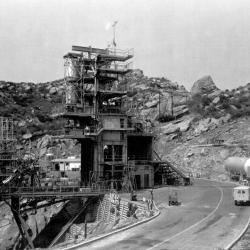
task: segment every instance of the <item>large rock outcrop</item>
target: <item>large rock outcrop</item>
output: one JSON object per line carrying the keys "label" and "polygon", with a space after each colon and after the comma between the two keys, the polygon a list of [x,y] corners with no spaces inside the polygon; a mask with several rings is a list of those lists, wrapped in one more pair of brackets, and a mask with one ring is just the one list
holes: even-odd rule
{"label": "large rock outcrop", "polygon": [[205,76],[201,78],[194,83],[191,89],[191,95],[200,94],[207,94],[207,95],[212,93],[213,92],[219,90],[213,81],[213,80],[211,76]]}

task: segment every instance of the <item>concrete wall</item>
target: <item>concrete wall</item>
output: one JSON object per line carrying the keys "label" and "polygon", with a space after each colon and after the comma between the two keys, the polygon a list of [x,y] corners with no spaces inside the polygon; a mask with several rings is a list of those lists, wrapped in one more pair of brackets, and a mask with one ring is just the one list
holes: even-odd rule
{"label": "concrete wall", "polygon": [[[127,128],[127,117],[123,116],[103,116],[103,127],[107,129],[114,129]],[[123,121],[123,125],[122,127],[121,118]]]}

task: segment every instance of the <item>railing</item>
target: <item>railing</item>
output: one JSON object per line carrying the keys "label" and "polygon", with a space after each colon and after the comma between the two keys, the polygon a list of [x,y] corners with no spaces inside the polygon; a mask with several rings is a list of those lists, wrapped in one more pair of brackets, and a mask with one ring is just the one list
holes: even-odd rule
{"label": "railing", "polygon": [[4,190],[1,190],[0,196],[4,196],[13,194],[14,195],[20,195],[24,194],[42,196],[66,194],[72,196],[77,195],[75,196],[80,196],[86,194],[104,193],[110,191],[110,190],[106,188],[96,187],[76,186],[53,186],[49,187],[12,187],[4,188]]}
{"label": "railing", "polygon": [[115,71],[113,72],[118,71],[116,72],[121,71],[125,72],[133,69],[133,65],[132,62],[127,62],[129,63],[113,63],[110,65],[105,65],[100,67],[99,69],[105,71]]}
{"label": "railing", "polygon": [[133,57],[134,53],[134,49],[125,50],[117,49],[109,49],[108,51],[108,55],[116,56],[125,57]]}
{"label": "railing", "polygon": [[128,88],[127,84],[122,84],[124,85],[118,84],[113,83],[111,84],[100,85],[99,88],[100,91],[109,91],[113,92],[114,91],[125,92],[129,89]]}
{"label": "railing", "polygon": [[99,113],[112,114],[117,114],[124,113],[126,112],[125,108],[121,107],[120,107],[105,106],[100,108],[99,109]]}
{"label": "railing", "polygon": [[148,161],[152,160],[152,156],[150,155],[129,155],[128,157],[128,161],[136,161],[138,160],[141,161],[139,160],[144,161]]}
{"label": "railing", "polygon": [[114,156],[114,159],[112,155],[107,155],[109,156],[104,156],[104,160],[105,162],[116,161],[122,161],[123,160],[123,156],[122,155],[118,155]]}
{"label": "railing", "polygon": [[95,113],[94,107],[92,106],[86,106],[79,104],[66,104],[63,106],[54,108],[52,112],[52,117],[56,117],[62,115],[66,113],[68,113],[83,114],[81,113],[92,115]]}
{"label": "railing", "polygon": [[52,132],[52,135],[55,136],[63,136],[67,135],[72,136],[93,136],[97,134],[102,128],[102,125],[98,125],[96,126],[88,126],[84,128],[82,127],[66,126],[65,129],[57,130]]}

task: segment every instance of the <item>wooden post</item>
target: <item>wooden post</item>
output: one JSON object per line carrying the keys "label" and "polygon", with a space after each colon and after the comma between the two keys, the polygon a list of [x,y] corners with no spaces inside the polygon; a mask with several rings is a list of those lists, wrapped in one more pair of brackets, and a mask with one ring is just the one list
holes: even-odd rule
{"label": "wooden post", "polygon": [[84,234],[85,240],[87,237],[87,222],[85,217],[85,222],[84,229],[85,227]]}

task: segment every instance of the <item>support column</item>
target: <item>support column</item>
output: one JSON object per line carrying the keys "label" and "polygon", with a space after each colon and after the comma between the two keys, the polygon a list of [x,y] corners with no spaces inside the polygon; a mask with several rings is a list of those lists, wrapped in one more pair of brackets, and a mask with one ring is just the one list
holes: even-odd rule
{"label": "support column", "polygon": [[20,206],[20,202],[19,197],[11,197],[11,210],[13,214],[15,220],[19,229],[20,233],[22,236],[24,242],[24,246],[28,246],[29,249],[34,249],[34,247],[31,236],[30,237],[29,231],[30,231],[28,226],[25,222],[20,213],[20,209],[19,211]]}

